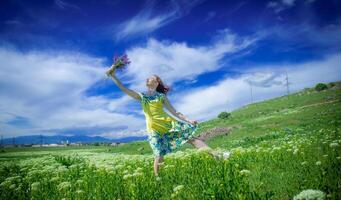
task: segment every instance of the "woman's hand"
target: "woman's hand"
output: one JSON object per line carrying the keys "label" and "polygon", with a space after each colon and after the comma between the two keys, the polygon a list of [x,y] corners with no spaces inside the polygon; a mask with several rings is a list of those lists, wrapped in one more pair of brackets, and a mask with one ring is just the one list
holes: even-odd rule
{"label": "woman's hand", "polygon": [[193,125],[195,125],[199,123],[195,120],[190,120],[189,122]]}
{"label": "woman's hand", "polygon": [[114,73],[115,75],[116,70],[116,66],[114,65],[112,65],[109,70],[106,71],[107,76],[113,76]]}

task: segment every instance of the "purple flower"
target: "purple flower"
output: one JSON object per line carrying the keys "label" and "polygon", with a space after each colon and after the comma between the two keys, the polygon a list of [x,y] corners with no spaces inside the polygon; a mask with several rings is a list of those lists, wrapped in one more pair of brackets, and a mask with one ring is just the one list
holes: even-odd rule
{"label": "purple flower", "polygon": [[116,55],[114,55],[113,62],[114,60],[114,65],[115,65],[117,69],[122,69],[129,64],[130,64],[130,62],[126,54],[122,55],[121,57],[119,57]]}

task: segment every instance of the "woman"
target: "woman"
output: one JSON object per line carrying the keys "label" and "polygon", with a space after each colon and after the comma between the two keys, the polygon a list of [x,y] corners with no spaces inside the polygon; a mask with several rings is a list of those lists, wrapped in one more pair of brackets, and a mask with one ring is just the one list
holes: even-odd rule
{"label": "woman", "polygon": [[[207,149],[212,156],[219,157],[218,152],[214,151],[200,139],[194,136],[194,134],[198,127],[198,122],[194,120],[190,120],[181,113],[174,109],[166,95],[170,88],[165,86],[159,76],[155,75],[149,77],[146,81],[146,85],[149,90],[145,93],[136,92],[125,87],[115,75],[116,67],[112,66],[105,74],[112,76],[113,80],[121,90],[138,101],[140,101],[145,115],[148,135],[148,140],[155,156],[154,165],[154,173],[156,177],[158,177],[159,163],[163,161],[163,157],[168,153],[173,151],[187,142],[199,149]],[[169,110],[171,114],[185,122],[176,119],[164,112],[163,107],[164,106]],[[225,151],[223,155],[225,158],[229,157],[230,153]]]}

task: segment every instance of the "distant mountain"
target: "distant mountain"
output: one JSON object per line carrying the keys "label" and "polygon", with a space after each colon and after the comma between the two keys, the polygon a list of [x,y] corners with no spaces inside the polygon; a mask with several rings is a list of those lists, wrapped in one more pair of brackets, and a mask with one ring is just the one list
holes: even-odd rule
{"label": "distant mountain", "polygon": [[117,142],[124,143],[128,142],[146,140],[148,136],[137,136],[127,137],[115,139],[110,139],[98,136],[91,137],[82,135],[80,136],[75,135],[75,136],[56,135],[50,136],[46,136],[34,135],[30,135],[28,136],[19,136],[14,138],[5,138],[3,139],[3,143],[4,145],[13,144],[40,144],[42,140],[43,145],[44,144],[61,143],[62,141],[70,143],[82,142],[83,143],[104,142]]}

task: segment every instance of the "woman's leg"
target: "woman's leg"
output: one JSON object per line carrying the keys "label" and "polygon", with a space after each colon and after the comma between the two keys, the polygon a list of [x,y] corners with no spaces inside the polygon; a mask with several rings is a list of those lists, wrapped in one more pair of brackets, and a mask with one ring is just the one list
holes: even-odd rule
{"label": "woman's leg", "polygon": [[210,148],[205,142],[199,139],[195,138],[191,139],[193,140],[189,140],[189,143],[193,145],[194,146],[199,149],[202,148]]}
{"label": "woman's leg", "polygon": [[163,162],[164,158],[163,160],[163,156],[156,156],[154,160],[154,175],[157,176],[158,176],[159,167],[159,163]]}
{"label": "woman's leg", "polygon": [[192,139],[188,141],[188,142],[198,149],[208,149],[208,154],[209,152],[212,156],[216,156],[217,154],[213,149],[206,144],[203,140],[195,138]]}

